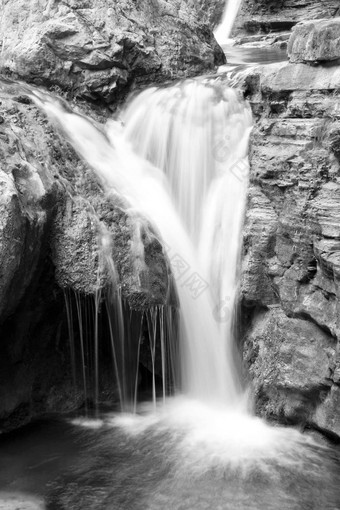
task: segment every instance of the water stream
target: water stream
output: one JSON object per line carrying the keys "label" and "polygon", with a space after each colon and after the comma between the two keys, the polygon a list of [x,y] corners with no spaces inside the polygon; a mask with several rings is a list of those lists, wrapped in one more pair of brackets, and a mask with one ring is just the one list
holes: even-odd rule
{"label": "water stream", "polygon": [[215,31],[214,35],[216,39],[220,45],[226,44],[230,37],[233,26],[237,15],[242,3],[242,0],[226,0],[226,4],[222,20],[220,24]]}

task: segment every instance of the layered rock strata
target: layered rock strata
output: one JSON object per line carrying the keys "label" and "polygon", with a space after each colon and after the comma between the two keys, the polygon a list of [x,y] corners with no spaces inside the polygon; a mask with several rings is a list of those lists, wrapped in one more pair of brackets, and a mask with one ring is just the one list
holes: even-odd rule
{"label": "layered rock strata", "polygon": [[244,0],[241,7],[234,29],[234,34],[245,33],[251,33],[283,31],[289,29],[297,23],[301,21],[314,20],[334,17],[340,14],[340,7],[337,0],[325,0],[321,2],[320,0],[283,0],[279,2],[272,0]]}
{"label": "layered rock strata", "polygon": [[[255,391],[255,406],[259,414],[286,422],[301,422],[340,436],[340,359],[339,355],[340,321],[339,295],[340,267],[340,67],[333,64],[338,53],[336,39],[309,60],[319,60],[319,65],[283,63],[253,69],[245,79],[245,93],[251,102],[256,122],[251,141],[251,183],[244,241],[244,264],[242,286],[243,315],[248,320],[244,337],[244,352],[247,369]],[[292,61],[308,61],[312,48],[309,42],[314,34],[318,41],[325,24],[321,22],[320,29],[313,22],[314,32],[297,27],[290,42]],[[339,19],[328,23],[332,33],[334,24],[339,25]]]}

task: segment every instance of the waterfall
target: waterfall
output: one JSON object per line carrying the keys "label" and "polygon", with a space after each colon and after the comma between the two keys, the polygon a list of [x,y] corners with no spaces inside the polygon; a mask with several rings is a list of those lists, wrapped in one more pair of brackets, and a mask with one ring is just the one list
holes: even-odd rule
{"label": "waterfall", "polygon": [[78,153],[95,171],[107,191],[114,190],[124,196],[133,213],[139,213],[150,221],[157,229],[170,261],[180,305],[180,380],[176,383],[183,393],[200,401],[213,402],[228,406],[238,405],[240,393],[232,353],[233,313],[237,290],[237,274],[241,229],[245,204],[248,172],[247,155],[248,138],[252,123],[250,108],[238,97],[237,92],[213,80],[192,80],[170,87],[147,90],[130,103],[122,113],[123,127],[117,121],[110,121],[103,132],[87,118],[65,110],[61,104],[50,96],[36,92],[34,96],[44,110],[61,128]]}
{"label": "waterfall", "polygon": [[233,26],[237,15],[242,3],[242,0],[226,0],[226,4],[223,16],[221,23],[217,28],[214,33],[215,37],[217,41],[220,45],[226,44],[230,37]]}
{"label": "waterfall", "polygon": [[[112,255],[112,234],[98,224],[98,243],[100,266],[111,279],[111,285],[99,291],[96,296],[87,297],[65,291],[71,355],[80,389],[89,403],[98,401],[101,360],[110,360],[115,375],[109,374],[109,383],[122,401],[122,413],[98,413],[96,419],[78,418],[71,422],[77,426],[104,430],[105,458],[116,474],[117,449],[111,458],[106,451],[123,436],[123,444],[131,444],[133,454],[127,456],[135,467],[135,452],[143,450],[136,479],[140,480],[140,470],[145,469],[153,485],[158,465],[162,479],[156,481],[153,496],[172,494],[185,499],[192,482],[200,494],[214,494],[216,482],[226,489],[208,508],[215,508],[233,492],[235,480],[240,482],[238,491],[247,496],[246,505],[251,503],[254,492],[248,493],[248,481],[255,481],[256,496],[262,489],[257,477],[260,473],[265,484],[270,480],[269,492],[280,480],[288,495],[296,473],[316,486],[321,467],[318,455],[325,448],[310,437],[290,428],[273,427],[248,413],[246,394],[240,387],[233,355],[234,312],[237,299],[241,237],[248,182],[247,146],[252,124],[251,110],[234,89],[228,89],[220,78],[205,78],[146,90],[131,100],[119,113],[120,119],[101,126],[89,118],[72,112],[65,102],[28,85],[18,85],[21,92],[28,94],[59,128],[81,157],[92,167],[109,198],[118,193],[135,228],[130,238],[137,265],[144,263],[144,249],[140,240],[141,220],[153,224],[153,231],[163,245],[165,255],[169,260],[178,297],[179,311],[172,302],[142,312],[126,309]],[[152,402],[136,404],[139,380],[138,367],[147,342],[150,354],[148,365],[152,373]],[[156,387],[155,364],[160,355],[163,388]],[[196,508],[196,497],[184,505],[179,501],[177,508]],[[164,507],[163,503],[148,504],[139,499],[146,508]],[[179,360],[179,369],[166,359]],[[160,463],[155,467],[153,453],[157,455]],[[130,470],[123,479],[131,483]],[[174,508],[170,499],[167,507]]]}
{"label": "waterfall", "polygon": [[237,372],[233,363],[233,314],[236,296],[240,240],[248,181],[248,164],[247,159],[248,139],[252,123],[250,110],[235,91],[211,80],[201,81],[190,81],[168,88],[147,90],[130,103],[122,114],[125,135],[131,142],[135,151],[165,173],[170,190],[171,197],[191,244],[194,258],[189,259],[187,250],[170,244],[169,256],[177,276],[177,287],[182,309],[182,331],[181,350],[183,390],[200,398],[217,399],[225,403],[235,404],[239,396]]}

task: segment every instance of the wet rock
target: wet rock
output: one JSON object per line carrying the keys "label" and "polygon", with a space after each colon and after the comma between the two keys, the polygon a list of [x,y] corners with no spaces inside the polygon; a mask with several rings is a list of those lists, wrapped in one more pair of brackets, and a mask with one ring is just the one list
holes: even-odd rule
{"label": "wet rock", "polygon": [[275,27],[283,27],[285,23],[291,23],[291,26],[301,21],[327,18],[331,18],[339,14],[339,7],[338,0],[325,0],[322,2],[316,0],[297,2],[290,0],[283,0],[279,2],[271,0],[244,0],[241,7],[234,29],[235,34],[251,29],[261,30],[265,31],[272,30],[270,24],[276,23]]}
{"label": "wet rock", "polygon": [[[91,171],[32,104],[12,99],[11,88],[8,84],[0,90],[0,113],[6,121],[0,125],[1,150],[0,196],[0,430],[21,426],[33,416],[49,411],[70,411],[82,405],[85,397],[83,388],[74,390],[64,296],[64,292],[81,300],[88,311],[94,308],[94,298],[98,290],[113,286],[115,291],[121,286],[121,293],[128,310],[146,310],[165,303],[169,293],[170,269],[161,243],[147,221],[126,211],[122,197],[106,195]],[[112,392],[112,380],[106,373],[113,374],[110,362],[103,370],[105,392]],[[105,260],[104,253],[115,266],[114,279]],[[75,322],[75,336],[80,326]],[[102,241],[107,240],[103,250]]]}
{"label": "wet rock", "polygon": [[340,88],[340,66],[324,67],[313,67],[302,64],[292,64],[280,63],[268,70],[264,76],[263,84],[263,88],[273,92],[308,90],[336,90]]}
{"label": "wet rock", "polygon": [[244,22],[244,29],[249,33],[255,33],[262,32],[266,33],[275,32],[283,32],[289,30],[296,25],[296,21],[287,19],[255,19],[249,20]]}
{"label": "wet rock", "polygon": [[43,84],[58,86],[74,95],[110,103],[127,94],[131,87],[161,81],[195,75],[214,69],[214,66],[225,62],[225,57],[212,35],[211,26],[220,16],[213,6],[203,2],[195,4],[187,0],[156,0],[140,5],[131,0],[126,0],[110,3],[106,0],[92,0],[85,2],[69,0],[62,2],[51,0],[47,2],[30,2],[11,0],[4,7],[2,15],[2,28],[4,39],[1,57],[1,68],[27,81]]}
{"label": "wet rock", "polygon": [[[255,405],[259,412],[274,419],[284,421],[290,420],[308,422],[317,429],[339,435],[338,363],[336,353],[339,349],[340,330],[339,313],[340,214],[339,209],[340,164],[339,151],[339,111],[340,83],[337,66],[313,66],[304,64],[280,63],[253,69],[244,79],[243,88],[252,105],[256,121],[252,135],[250,155],[251,171],[249,199],[245,228],[243,272],[241,289],[243,310],[245,319],[245,355],[250,376],[255,389]],[[290,362],[283,366],[281,362],[281,347],[291,353],[297,348]],[[280,361],[277,368],[271,355],[272,348]],[[320,360],[320,367],[314,367],[313,355]],[[273,368],[273,380],[267,370],[267,364]],[[308,351],[304,358],[299,350],[301,346]],[[310,379],[305,388],[303,373]]]}
{"label": "wet rock", "polygon": [[304,62],[308,63],[323,62],[337,62],[340,58],[340,18],[333,18],[335,19],[320,21],[312,21],[300,23],[295,27],[289,40],[288,51],[289,58],[292,63]]}
{"label": "wet rock", "polygon": [[339,436],[340,436],[340,418],[339,414],[340,404],[340,390],[339,386],[333,386],[323,402],[319,405],[315,413],[314,420],[318,425],[320,429],[325,431],[330,430]]}
{"label": "wet rock", "polygon": [[219,25],[222,20],[224,11],[226,6],[225,0],[198,0],[196,3],[200,18],[206,19],[210,27],[215,28]]}
{"label": "wet rock", "polygon": [[305,320],[289,318],[278,308],[274,308],[262,313],[257,316],[245,341],[245,358],[254,387],[257,411],[262,415],[268,417],[277,417],[288,422],[308,422],[312,420],[319,407],[325,400],[326,396],[331,389],[332,383],[331,378],[334,371],[336,355],[335,351],[336,343],[334,339],[315,325]]}

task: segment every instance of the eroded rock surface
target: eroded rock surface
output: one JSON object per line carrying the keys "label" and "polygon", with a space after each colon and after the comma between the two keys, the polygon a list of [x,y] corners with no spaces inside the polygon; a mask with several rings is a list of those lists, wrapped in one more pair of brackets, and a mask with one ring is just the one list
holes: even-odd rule
{"label": "eroded rock surface", "polygon": [[206,11],[207,3],[198,3],[187,0],[153,0],[149,2],[130,0],[68,0],[61,2],[57,0],[9,0],[3,5],[2,20],[2,30],[3,42],[1,56],[1,68],[27,81],[43,84],[58,86],[74,95],[110,103],[127,94],[132,86],[201,74],[224,62],[225,57],[212,35],[212,18],[219,15],[210,5],[210,12]]}
{"label": "eroded rock surface", "polygon": [[334,17],[340,14],[340,9],[338,0],[325,0],[321,2],[318,0],[305,1],[285,0],[278,2],[274,0],[244,0],[234,29],[235,33],[243,32],[252,33],[257,33],[261,31],[266,33],[274,31],[283,31],[288,30],[297,23],[301,21],[328,18]]}
{"label": "eroded rock surface", "polygon": [[340,63],[340,16],[330,20],[312,22],[314,21],[299,23],[293,30],[292,35],[289,41],[288,54],[291,62],[295,63],[299,62],[312,63],[325,62]]}
{"label": "eroded rock surface", "polygon": [[[1,142],[0,159],[0,340],[0,428],[12,427],[23,423],[32,416],[41,412],[70,410],[82,404],[84,396],[81,390],[75,393],[72,378],[63,289],[89,301],[89,311],[97,291],[113,284],[121,287],[122,296],[132,310],[142,310],[166,303],[169,289],[169,266],[160,241],[147,221],[140,217],[131,218],[121,197],[114,195],[107,196],[96,180],[92,171],[83,164],[73,150],[26,97],[18,95],[18,89],[7,84],[0,92],[0,138]],[[111,279],[110,270],[103,259],[101,245],[104,239],[116,269],[117,281]],[[137,258],[134,242],[143,247],[145,256],[142,262]],[[112,374],[108,386],[112,389]]]}
{"label": "eroded rock surface", "polygon": [[309,321],[301,319],[287,317],[280,307],[274,307],[257,315],[245,341],[245,360],[249,367],[249,372],[254,383],[254,390],[257,409],[268,418],[282,418],[286,421],[305,423],[312,419],[315,411],[331,389],[336,357],[336,342],[334,338]]}
{"label": "eroded rock surface", "polygon": [[255,390],[257,411],[261,414],[285,421],[301,421],[340,435],[339,418],[339,368],[340,310],[339,306],[340,218],[340,75],[338,66],[330,66],[282,63],[253,69],[245,80],[246,95],[251,102],[256,122],[251,141],[251,181],[244,242],[245,252],[242,285],[243,315],[248,321],[245,344],[245,358]]}

